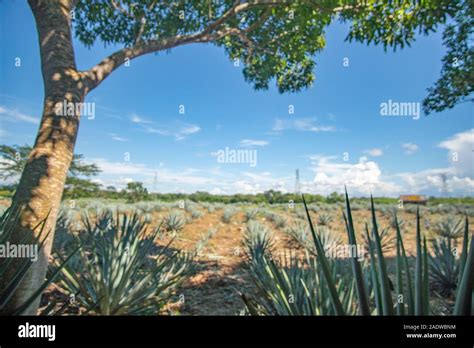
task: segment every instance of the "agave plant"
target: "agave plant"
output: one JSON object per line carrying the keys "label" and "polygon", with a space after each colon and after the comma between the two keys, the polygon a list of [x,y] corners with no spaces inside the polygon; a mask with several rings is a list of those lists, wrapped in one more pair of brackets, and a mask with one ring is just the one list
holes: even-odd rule
{"label": "agave plant", "polygon": [[171,211],[167,216],[164,221],[164,225],[165,231],[169,232],[176,233],[180,232],[184,227],[185,223],[185,220],[181,213]]}
{"label": "agave plant", "polygon": [[204,248],[212,237],[218,232],[218,228],[212,227],[211,227],[204,236],[201,240],[200,239],[196,245],[195,249],[192,253],[193,256],[197,255],[201,255],[202,252]]}
{"label": "agave plant", "polygon": [[[42,295],[44,290],[52,283],[59,273],[76,253],[79,249],[77,248],[69,252],[68,256],[64,258],[63,262],[58,263],[56,271],[50,273],[45,280],[42,285],[31,294],[20,307],[12,309],[7,307],[10,300],[26,276],[32,264],[32,260],[28,258],[21,259],[14,267],[16,267],[14,274],[9,276],[8,279],[4,278],[10,267],[12,267],[14,260],[11,258],[2,258],[0,262],[0,277],[3,281],[7,282],[3,292],[0,293],[0,315],[21,315],[31,311],[30,306],[34,305]],[[13,231],[13,227],[22,209],[16,206],[11,206],[4,212],[0,218],[0,245],[6,245],[11,239]],[[38,236],[31,238],[25,237],[18,241],[18,244],[37,244],[37,253],[41,252],[48,234],[45,230],[47,216],[37,224],[34,229]],[[38,314],[42,315],[60,314],[52,308],[57,304],[53,303],[52,305],[47,307]]]}
{"label": "agave plant", "polygon": [[285,217],[280,215],[276,215],[273,221],[274,222],[276,227],[280,229],[285,228],[288,222],[288,221]]}
{"label": "agave plant", "polygon": [[[461,266],[464,262],[458,255],[457,243],[460,233],[463,233],[463,240],[469,239],[468,232],[468,219],[466,215],[464,226],[459,226],[462,220],[456,222],[449,219],[443,221],[437,225],[436,233],[439,235],[432,241],[433,256],[429,254],[430,272],[430,279],[435,290],[441,295],[447,297],[455,296],[457,287],[459,283],[459,276],[461,272]],[[462,254],[465,254],[464,249]]]}
{"label": "agave plant", "polygon": [[[86,214],[83,218],[85,229],[78,234],[78,240],[83,246],[76,261],[64,267],[61,271],[61,276],[56,285],[67,294],[75,294],[75,302],[90,312],[107,315],[140,314],[156,314],[171,295],[170,291],[183,279],[189,264],[189,257],[181,252],[170,249],[168,245],[159,249],[155,244],[155,240],[159,232],[159,226],[152,234],[146,233],[147,225],[137,212],[130,214],[118,214],[114,215],[109,210],[93,219]],[[59,254],[57,260],[62,260]]]}
{"label": "agave plant", "polygon": [[247,229],[245,237],[243,242],[244,246],[249,253],[248,255],[251,260],[258,260],[265,255],[271,255],[273,248],[273,239],[267,227],[257,222],[253,221],[249,221],[247,225]]}
{"label": "agave plant", "polygon": [[459,269],[459,264],[454,252],[453,251],[448,240],[444,238],[436,238],[432,243],[433,256],[429,254],[430,276],[431,283],[436,292],[443,296],[448,297],[454,296],[458,281]]}
{"label": "agave plant", "polygon": [[310,233],[309,228],[306,222],[301,221],[297,221],[284,229],[284,233],[288,234],[292,239],[298,243],[298,245],[302,246],[306,248],[312,248]]}
{"label": "agave plant", "polygon": [[[251,276],[255,280],[259,294],[259,297],[249,298],[243,295],[243,300],[246,305],[247,313],[253,315],[332,315],[336,314],[329,298],[321,268],[312,256],[306,255],[306,259],[302,260],[293,254],[288,254],[278,260],[272,260],[267,257],[262,257],[259,261],[251,260],[248,265]],[[349,314],[355,314],[356,308],[354,304],[355,293],[353,280],[348,277],[342,277],[337,281],[338,287],[337,294],[342,299],[344,311]],[[332,261],[329,266],[334,274],[343,273],[341,261]]]}
{"label": "agave plant", "polygon": [[275,213],[271,211],[268,211],[264,212],[266,219],[273,222],[277,228],[283,228],[287,226],[288,221],[285,217],[277,213]]}
{"label": "agave plant", "polygon": [[[253,315],[331,315],[335,314],[329,298],[328,291],[322,274],[323,270],[317,263],[315,258],[308,253],[303,260],[290,251],[276,261],[271,258],[272,240],[268,230],[257,222],[249,222],[245,242],[246,253],[248,257],[247,266],[252,277],[255,281],[260,295],[252,298],[242,295],[246,308],[247,313]],[[342,300],[344,310],[348,313],[355,313],[354,298],[354,282],[347,277],[343,276],[337,281],[338,287],[337,292]],[[340,273],[347,274],[342,268],[347,267],[342,260],[332,260],[328,262],[332,274]]]}
{"label": "agave plant", "polygon": [[191,217],[193,220],[196,219],[203,217],[204,215],[200,210],[196,209],[190,209]]}
{"label": "agave plant", "polygon": [[318,216],[317,223],[320,226],[327,226],[333,221],[333,217],[331,215],[327,214],[321,214]]}
{"label": "agave plant", "polygon": [[[343,315],[352,314],[354,310],[363,315],[377,314],[382,315],[430,315],[429,270],[429,255],[427,247],[426,238],[422,236],[419,209],[416,210],[416,250],[414,276],[405,249],[399,224],[395,215],[396,241],[396,262],[395,287],[390,276],[386,258],[383,251],[381,234],[379,232],[373,198],[371,197],[371,207],[372,225],[370,231],[367,223],[365,232],[368,245],[369,262],[361,264],[355,254],[348,258],[352,267],[352,285],[341,285],[341,280],[349,273],[344,269],[335,268],[334,261],[326,257],[322,240],[314,228],[304,196],[302,196],[312,238],[314,244],[316,268],[320,270],[320,281],[326,290],[325,297],[332,309],[330,314]],[[258,288],[264,293],[268,303],[261,303],[256,299],[243,297],[248,313],[255,315],[268,314],[273,310],[277,313],[288,314],[323,313],[307,303],[314,303],[312,296],[314,289],[310,286],[318,286],[310,282],[306,283],[306,279],[302,274],[301,267],[295,266],[295,260],[291,261],[295,270],[289,271],[263,256],[250,264],[251,273],[254,277]],[[474,238],[469,238],[467,216],[459,267],[459,274],[453,315],[469,315],[474,312],[473,302],[474,264]],[[356,234],[349,199],[346,191],[346,211],[344,218],[349,244],[357,247]],[[290,302],[288,295],[300,293],[302,287],[310,299],[294,301]],[[296,285],[289,274],[297,274],[302,280]],[[349,293],[356,294],[356,296],[345,297]],[[304,266],[306,270],[312,266]],[[393,303],[396,295],[397,302]]]}
{"label": "agave plant", "polygon": [[455,240],[463,235],[463,219],[456,220],[451,217],[449,217],[437,223],[433,228],[434,232],[437,236],[451,240]]}
{"label": "agave plant", "polygon": [[205,202],[201,205],[206,209],[207,209],[209,213],[213,213],[216,209],[216,206],[214,204]]}
{"label": "agave plant", "polygon": [[[379,234],[381,243],[382,250],[383,254],[389,252],[395,248],[396,244],[396,235],[392,233],[391,228],[389,227],[384,227],[386,228],[382,228]],[[367,233],[363,239],[363,244],[365,252],[367,255],[369,252],[369,241],[370,237],[367,237]]]}
{"label": "agave plant", "polygon": [[225,223],[229,223],[234,215],[236,214],[237,210],[233,207],[229,206],[231,207],[226,207],[223,211],[222,221]]}
{"label": "agave plant", "polygon": [[306,214],[304,210],[299,209],[295,209],[296,216],[300,219],[305,220],[306,220]]}
{"label": "agave plant", "polygon": [[248,222],[256,218],[259,211],[258,209],[250,209],[244,212],[246,213],[244,214],[245,218],[245,222]]}
{"label": "agave plant", "polygon": [[[298,222],[283,230],[289,235],[301,246],[308,250],[311,254],[316,255],[316,250],[313,239],[312,241],[310,228],[309,228],[307,223]],[[336,246],[341,244],[341,238],[326,227],[316,227],[315,232],[319,237],[323,247],[325,254]]]}

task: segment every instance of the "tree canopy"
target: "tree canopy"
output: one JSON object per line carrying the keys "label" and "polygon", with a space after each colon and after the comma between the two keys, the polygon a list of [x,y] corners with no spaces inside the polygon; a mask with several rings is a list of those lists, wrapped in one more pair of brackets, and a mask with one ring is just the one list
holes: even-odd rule
{"label": "tree canopy", "polygon": [[474,30],[474,1],[463,1],[462,9],[455,16],[454,21],[447,26],[443,34],[443,42],[447,49],[447,52],[443,59],[443,64],[441,76],[434,86],[428,89],[429,94],[423,103],[424,110],[427,114],[433,111],[441,111],[455,106],[456,104],[468,101],[472,102],[474,99],[468,97],[474,90],[474,46],[472,46]]}
{"label": "tree canopy", "polygon": [[[230,58],[243,62],[243,77],[257,89],[267,89],[272,81],[276,82],[279,92],[297,92],[312,85],[315,79],[315,65],[314,56],[325,47],[325,30],[332,21],[336,20],[349,24],[347,40],[379,45],[396,50],[412,43],[416,33],[427,34],[434,31],[451,17],[464,22],[463,16],[472,17],[464,8],[470,1],[436,0],[413,1],[409,0],[385,1],[287,0],[256,0],[252,1],[214,0],[161,1],[147,0],[137,2],[130,0],[108,0],[96,1],[78,0],[73,12],[74,26],[77,38],[90,48],[98,39],[106,45],[124,45],[123,49],[116,52],[85,73],[89,78],[89,88],[93,89],[115,69],[126,61],[150,52],[165,51],[182,44],[208,42],[224,48]],[[425,111],[440,110],[449,106],[452,95],[465,94],[467,88],[459,88],[459,83],[450,82],[456,91],[447,94],[443,86],[436,87],[427,98]],[[466,82],[472,74],[472,67],[468,62],[463,65],[466,69],[457,69],[455,75]],[[443,71],[444,75],[452,75],[447,66]],[[449,37],[452,30],[448,25],[445,36]],[[444,42],[449,46],[450,42],[447,38]],[[446,61],[451,61],[449,52]]]}

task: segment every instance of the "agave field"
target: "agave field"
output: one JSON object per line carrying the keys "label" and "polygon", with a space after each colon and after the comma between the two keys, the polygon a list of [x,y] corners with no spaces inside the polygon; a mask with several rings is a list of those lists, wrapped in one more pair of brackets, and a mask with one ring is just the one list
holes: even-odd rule
{"label": "agave field", "polygon": [[[351,203],[346,193],[346,203],[305,205],[304,198],[295,204],[251,205],[180,201],[170,203],[155,201],[128,203],[118,201],[78,200],[73,208],[64,202],[56,226],[53,251],[46,282],[25,306],[36,298],[41,297],[39,314],[48,315],[363,315],[473,315],[474,254],[471,221],[474,216],[474,207],[467,205],[392,206],[388,204]],[[9,227],[17,214],[14,208],[4,210],[1,220],[0,242],[8,240]],[[0,309],[7,304],[9,297],[30,265],[25,261],[6,293],[1,294]],[[40,246],[49,231],[41,231],[38,242]],[[0,272],[4,272],[9,264],[1,263]],[[19,308],[15,314],[20,314],[24,308]],[[3,200],[4,208],[10,203]]]}

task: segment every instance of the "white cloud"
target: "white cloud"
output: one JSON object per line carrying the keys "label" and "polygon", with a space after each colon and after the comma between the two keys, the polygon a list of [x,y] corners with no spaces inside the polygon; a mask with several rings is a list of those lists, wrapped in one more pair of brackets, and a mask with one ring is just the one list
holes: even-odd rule
{"label": "white cloud", "polygon": [[181,140],[185,139],[188,135],[194,134],[200,131],[202,129],[198,126],[193,124],[189,124],[181,122],[176,122],[170,125],[160,126],[144,126],[143,128],[147,133],[156,134],[164,136],[173,136],[177,140]]}
{"label": "white cloud", "polygon": [[311,132],[331,132],[336,131],[336,128],[332,126],[318,125],[315,123],[317,119],[311,118],[290,119],[286,120],[276,118],[272,130],[275,132],[280,132],[284,130],[308,131]]}
{"label": "white cloud", "polygon": [[164,136],[173,136],[177,140],[181,140],[185,139],[188,135],[194,134],[200,131],[202,129],[197,125],[191,124],[178,121],[172,123],[168,125],[156,125],[155,122],[149,120],[145,118],[134,113],[131,117],[131,121],[141,126],[144,131],[148,133],[161,135]]}
{"label": "white cloud", "polygon": [[220,188],[216,187],[212,189],[208,192],[211,194],[215,195],[219,195],[226,194],[226,192]]}
{"label": "white cloud", "polygon": [[383,155],[383,150],[379,148],[372,148],[374,149],[369,149],[364,151],[364,153],[370,156],[375,157],[379,157]]}
{"label": "white cloud", "polygon": [[269,142],[264,140],[258,140],[246,139],[242,139],[240,143],[240,146],[243,147],[248,147],[261,146],[265,146],[269,144]]}
{"label": "white cloud", "polygon": [[181,135],[188,135],[196,133],[200,131],[201,129],[199,126],[191,124],[188,124],[184,126],[175,134],[176,137],[176,134]]}
{"label": "white cloud", "polygon": [[133,113],[130,118],[133,123],[142,124],[152,124],[153,122],[146,119],[134,113]]}
{"label": "white cloud", "polygon": [[474,157],[473,153],[474,145],[474,128],[458,133],[453,136],[452,137],[441,142],[438,146],[449,151],[448,158],[451,165],[455,170],[456,173],[462,175],[474,176]]}
{"label": "white cloud", "polygon": [[101,158],[94,158],[90,161],[97,165],[102,172],[107,175],[132,175],[136,174],[151,175],[152,173],[152,169],[148,167],[144,164],[138,164],[131,162],[111,162],[105,159]]}
{"label": "white cloud", "polygon": [[39,118],[19,112],[17,109],[12,109],[2,106],[0,106],[0,116],[1,114],[3,120],[11,121],[15,122],[17,121],[29,123],[34,124],[38,124],[39,122]]}
{"label": "white cloud", "polygon": [[408,142],[409,143],[402,143],[401,147],[404,149],[406,154],[412,154],[418,151],[419,150],[419,146],[416,144]]}
{"label": "white cloud", "polygon": [[122,137],[116,134],[112,133],[108,134],[111,136],[112,140],[118,141],[121,142],[125,142],[129,140],[127,139]]}
{"label": "white cloud", "polygon": [[367,195],[372,192],[376,195],[383,195],[392,196],[401,190],[397,184],[384,179],[378,164],[374,161],[370,161],[365,157],[361,157],[357,163],[335,162],[333,156],[313,156],[313,170],[315,175],[312,183],[304,183],[303,188],[311,192],[326,194],[333,192],[342,192],[345,184],[352,195],[360,194]]}
{"label": "white cloud", "polygon": [[461,196],[470,195],[474,192],[474,180],[469,177],[462,177],[455,174],[456,170],[453,168],[433,168],[417,172],[398,173],[393,177],[399,177],[403,182],[403,187],[406,193],[426,193],[430,194],[437,193],[443,193],[445,190],[449,193],[454,193]]}

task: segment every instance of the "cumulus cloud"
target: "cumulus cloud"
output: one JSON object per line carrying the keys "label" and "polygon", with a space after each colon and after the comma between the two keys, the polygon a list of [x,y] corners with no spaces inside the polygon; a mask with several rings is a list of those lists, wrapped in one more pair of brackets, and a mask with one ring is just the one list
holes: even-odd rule
{"label": "cumulus cloud", "polygon": [[456,174],[461,175],[466,175],[472,177],[474,176],[474,157],[473,153],[474,145],[474,128],[456,134],[450,138],[443,141],[437,145],[441,148],[447,149],[449,151],[448,155],[448,159]]}
{"label": "cumulus cloud", "polygon": [[397,173],[395,176],[400,178],[403,182],[403,186],[406,192],[411,193],[423,193],[428,194],[447,192],[462,196],[471,194],[474,190],[474,180],[469,177],[456,176],[454,168],[434,168],[416,172]]}
{"label": "cumulus cloud", "polygon": [[390,181],[384,179],[380,167],[376,162],[368,160],[367,157],[361,157],[357,163],[336,162],[335,157],[329,156],[312,156],[313,164],[313,170],[315,174],[311,187],[311,191],[323,194],[328,194],[332,192],[340,192],[344,190],[344,185],[346,185],[352,194],[368,195],[372,192],[377,195],[383,195],[392,196],[400,191],[400,186]]}

